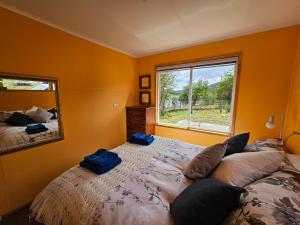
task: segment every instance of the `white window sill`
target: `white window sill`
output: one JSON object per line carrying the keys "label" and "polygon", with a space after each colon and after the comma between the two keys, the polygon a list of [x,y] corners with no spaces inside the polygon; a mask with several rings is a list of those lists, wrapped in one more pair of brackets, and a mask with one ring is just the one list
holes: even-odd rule
{"label": "white window sill", "polygon": [[196,132],[205,133],[216,135],[227,136],[231,136],[231,133],[230,132],[226,133],[227,132],[222,132],[210,130],[206,130],[198,128],[193,128],[189,127],[179,126],[171,124],[163,123],[157,123],[156,126],[158,126],[170,128],[180,129],[190,131]]}

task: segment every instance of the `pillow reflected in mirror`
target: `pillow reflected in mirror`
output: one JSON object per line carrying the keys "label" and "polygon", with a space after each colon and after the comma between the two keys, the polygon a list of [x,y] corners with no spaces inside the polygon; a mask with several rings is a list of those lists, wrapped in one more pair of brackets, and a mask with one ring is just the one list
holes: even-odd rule
{"label": "pillow reflected in mirror", "polygon": [[33,122],[40,123],[47,123],[51,120],[50,119],[55,115],[51,113],[44,109],[38,108],[35,113],[32,113],[34,114],[30,117],[35,121]]}

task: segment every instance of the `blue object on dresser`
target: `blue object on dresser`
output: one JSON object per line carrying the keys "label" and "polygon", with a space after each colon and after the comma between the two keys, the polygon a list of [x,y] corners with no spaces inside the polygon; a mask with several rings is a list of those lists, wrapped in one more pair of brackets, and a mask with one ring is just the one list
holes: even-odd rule
{"label": "blue object on dresser", "polygon": [[80,166],[84,167],[84,168],[88,169],[97,174],[103,174],[109,171],[118,165],[122,161],[120,157],[118,157],[118,154],[104,149],[99,150],[93,154],[86,156],[82,162],[80,162]]}
{"label": "blue object on dresser", "polygon": [[45,125],[41,124],[37,124],[33,125],[27,125],[26,129],[24,130],[29,134],[34,134],[47,131],[48,129]]}
{"label": "blue object on dresser", "polygon": [[133,133],[129,141],[131,143],[143,145],[149,145],[154,141],[154,137],[152,135],[148,135],[140,133]]}

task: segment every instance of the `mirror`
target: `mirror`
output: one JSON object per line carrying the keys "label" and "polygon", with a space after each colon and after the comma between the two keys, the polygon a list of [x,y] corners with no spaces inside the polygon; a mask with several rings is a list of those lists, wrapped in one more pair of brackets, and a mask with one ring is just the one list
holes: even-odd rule
{"label": "mirror", "polygon": [[0,73],[0,155],[2,155],[29,148],[35,146],[61,140],[63,139],[63,135],[59,101],[58,84],[58,80],[54,78],[50,78],[27,76],[14,74]]}

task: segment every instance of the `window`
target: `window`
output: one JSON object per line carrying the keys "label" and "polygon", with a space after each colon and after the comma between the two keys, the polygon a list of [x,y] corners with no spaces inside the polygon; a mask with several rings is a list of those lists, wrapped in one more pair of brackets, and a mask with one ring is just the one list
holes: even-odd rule
{"label": "window", "polygon": [[0,79],[0,90],[26,90],[39,91],[43,90],[44,91],[51,90],[51,83],[49,82],[38,81],[28,80],[9,79]]}
{"label": "window", "polygon": [[189,128],[224,133],[231,133],[234,107],[237,69],[238,63],[238,57],[227,58],[198,62],[169,66],[157,67],[158,84],[157,88],[158,92],[157,101],[158,109],[158,124],[174,126],[184,128]]}

